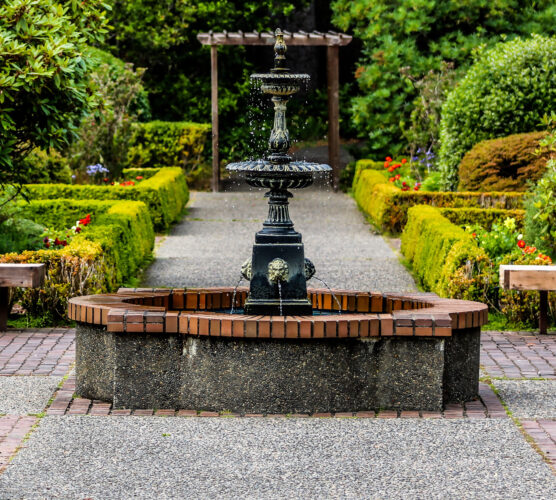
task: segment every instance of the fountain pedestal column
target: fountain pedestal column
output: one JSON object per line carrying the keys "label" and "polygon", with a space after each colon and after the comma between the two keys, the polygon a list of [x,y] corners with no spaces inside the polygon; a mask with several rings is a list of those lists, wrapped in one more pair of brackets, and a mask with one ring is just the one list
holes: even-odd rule
{"label": "fountain pedestal column", "polygon": [[293,196],[286,189],[272,188],[266,195],[269,199],[269,211],[267,219],[263,224],[263,229],[256,234],[251,263],[252,267],[252,272],[249,297],[245,304],[245,313],[250,314],[273,315],[304,315],[311,314],[312,306],[307,297],[304,250],[301,234],[293,230],[293,224],[289,216],[288,199]]}

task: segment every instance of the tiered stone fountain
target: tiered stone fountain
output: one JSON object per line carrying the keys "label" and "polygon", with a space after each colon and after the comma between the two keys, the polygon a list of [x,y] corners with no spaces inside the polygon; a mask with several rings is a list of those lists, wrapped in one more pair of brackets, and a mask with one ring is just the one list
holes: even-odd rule
{"label": "tiered stone fountain", "polygon": [[285,66],[286,47],[279,29],[276,34],[275,63],[271,73],[252,75],[275,105],[275,118],[267,157],[261,160],[229,164],[228,170],[244,173],[248,184],[268,189],[269,215],[255,239],[252,257],[243,265],[242,275],[250,281],[250,288],[164,289],[120,289],[118,293],[72,298],[69,307],[69,317],[77,322],[77,391],[82,397],[113,402],[114,408],[175,408],[252,413],[299,413],[346,412],[383,408],[411,410],[442,410],[444,403],[473,400],[478,393],[480,328],[487,320],[487,307],[481,303],[442,299],[433,294],[379,294],[374,292],[307,289],[306,281],[314,274],[314,266],[305,258],[301,235],[294,230],[288,211],[289,189],[310,186],[314,173],[330,171],[330,166],[292,160],[288,153],[290,142],[286,122],[286,104],[309,75],[290,73]]}

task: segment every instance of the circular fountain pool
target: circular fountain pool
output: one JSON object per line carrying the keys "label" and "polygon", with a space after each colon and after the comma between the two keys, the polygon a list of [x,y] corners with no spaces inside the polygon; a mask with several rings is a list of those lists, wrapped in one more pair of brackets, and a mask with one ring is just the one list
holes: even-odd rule
{"label": "circular fountain pool", "polygon": [[[433,294],[387,294],[334,290],[339,305],[327,289],[309,289],[308,298],[318,314],[310,316],[272,316],[229,314],[234,294],[233,288],[210,288],[206,289],[122,289],[116,294],[76,297],[70,300],[69,316],[77,322],[77,393],[86,398],[113,402],[114,408],[173,408],[254,413],[300,413],[357,411],[382,408],[412,410],[440,410],[446,402],[469,401],[476,397],[478,388],[480,327],[487,320],[487,307],[481,303],[442,299]],[[248,295],[247,288],[239,288],[235,297],[235,308],[242,308]]]}

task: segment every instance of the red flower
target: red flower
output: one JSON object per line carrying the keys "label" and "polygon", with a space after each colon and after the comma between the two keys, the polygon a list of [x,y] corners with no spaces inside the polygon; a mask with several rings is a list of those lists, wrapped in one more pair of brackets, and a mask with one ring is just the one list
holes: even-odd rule
{"label": "red flower", "polygon": [[54,245],[61,245],[61,241],[57,238],[55,238]]}
{"label": "red flower", "polygon": [[395,164],[394,167],[396,169],[401,167],[401,164],[397,163],[399,164]]}
{"label": "red flower", "polygon": [[406,160],[405,158],[401,160],[402,165],[403,164],[407,163],[407,158]]}
{"label": "red flower", "polygon": [[103,178],[103,182],[107,182],[110,180],[107,178]]}
{"label": "red flower", "polygon": [[388,156],[387,158],[386,156],[386,160],[387,162],[391,162],[392,160],[392,158]]}
{"label": "red flower", "polygon": [[50,248],[50,242],[48,241],[45,242],[45,247],[48,248]]}
{"label": "red flower", "polygon": [[475,238],[477,237],[477,234],[476,233],[472,233],[472,237]]}
{"label": "red flower", "polygon": [[398,180],[402,177],[401,176],[400,174],[395,174],[397,175],[393,178],[396,180]]}
{"label": "red flower", "polygon": [[517,245],[519,248],[523,249],[526,245],[524,240],[518,240]]}
{"label": "red flower", "polygon": [[79,220],[79,224],[84,226],[89,224],[91,221],[91,216],[90,214],[86,214],[88,215],[84,218]]}
{"label": "red flower", "polygon": [[405,186],[406,187],[402,187],[401,190],[404,191],[408,191],[409,189],[409,187]]}
{"label": "red flower", "polygon": [[67,240],[62,240],[60,244],[64,247],[68,245],[68,244]]}
{"label": "red flower", "polygon": [[384,164],[384,168],[388,168],[390,165],[391,164],[387,161],[385,161]]}
{"label": "red flower", "polygon": [[389,180],[389,182],[394,182],[396,180],[395,177],[390,177]]}
{"label": "red flower", "polygon": [[137,175],[136,180],[142,180],[143,178],[143,176],[138,176]]}
{"label": "red flower", "polygon": [[415,185],[413,189],[415,190],[413,191],[419,191],[420,187],[420,185]]}
{"label": "red flower", "polygon": [[115,185],[115,181],[114,183],[112,180],[111,185]]}
{"label": "red flower", "polygon": [[75,229],[76,234],[77,233],[80,233],[82,231],[81,227],[77,226]]}

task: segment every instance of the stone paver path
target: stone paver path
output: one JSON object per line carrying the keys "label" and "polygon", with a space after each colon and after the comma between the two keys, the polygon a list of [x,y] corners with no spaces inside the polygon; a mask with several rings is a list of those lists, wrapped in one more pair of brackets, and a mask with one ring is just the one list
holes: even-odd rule
{"label": "stone paver path", "polygon": [[[478,400],[461,405],[449,405],[442,413],[389,411],[313,416],[237,416],[194,409],[112,410],[111,405],[74,396],[75,380],[71,368],[75,354],[75,333],[72,329],[0,332],[0,412],[6,407],[11,414],[0,416],[0,484],[0,499],[36,498],[95,499],[146,498],[494,498],[556,498],[556,416],[554,412],[555,337],[515,333],[485,332],[482,337],[481,361],[484,375]],[[147,276],[148,284],[172,286],[202,286],[234,283],[265,213],[265,203],[260,193],[207,194],[195,192],[189,214],[164,241]],[[290,210],[297,228],[303,232],[307,256],[314,261],[319,275],[333,286],[388,291],[415,290],[415,285],[383,238],[372,234],[350,199],[343,195],[310,191],[294,198]]]}

